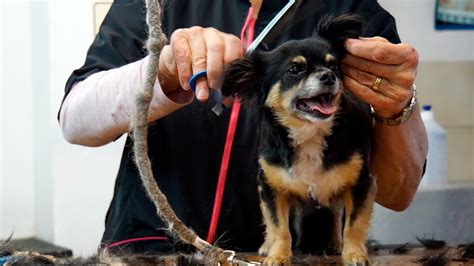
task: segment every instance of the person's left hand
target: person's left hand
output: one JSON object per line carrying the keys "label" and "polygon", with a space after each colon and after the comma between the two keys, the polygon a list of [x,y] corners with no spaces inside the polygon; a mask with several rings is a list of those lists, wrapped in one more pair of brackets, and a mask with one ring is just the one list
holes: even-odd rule
{"label": "person's left hand", "polygon": [[[405,44],[393,44],[381,37],[374,37],[370,38],[350,39],[346,40],[346,48],[349,52],[343,60],[342,68],[344,75],[344,84],[347,89],[360,99],[371,105],[378,116],[385,118],[393,118],[398,116],[409,103],[413,94],[413,84],[415,80],[418,62],[418,53],[412,46]],[[376,80],[378,76],[382,79],[377,88]]]}

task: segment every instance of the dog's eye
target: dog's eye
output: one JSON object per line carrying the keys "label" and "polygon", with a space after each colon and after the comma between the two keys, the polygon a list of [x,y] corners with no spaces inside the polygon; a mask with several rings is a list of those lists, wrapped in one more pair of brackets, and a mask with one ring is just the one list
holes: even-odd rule
{"label": "dog's eye", "polygon": [[292,65],[287,71],[288,74],[292,76],[298,76],[304,73],[305,71],[301,66],[297,65]]}

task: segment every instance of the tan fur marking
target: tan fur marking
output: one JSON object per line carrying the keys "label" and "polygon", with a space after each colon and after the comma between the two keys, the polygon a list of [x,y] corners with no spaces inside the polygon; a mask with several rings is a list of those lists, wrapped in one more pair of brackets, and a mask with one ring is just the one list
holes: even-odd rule
{"label": "tan fur marking", "polygon": [[272,235],[267,235],[268,240],[272,240],[268,250],[268,256],[264,262],[265,265],[284,264],[288,263],[290,258],[292,254],[291,248],[291,244],[292,240],[289,228],[289,217],[290,205],[289,200],[287,196],[281,193],[277,193],[275,196],[275,209],[278,219],[278,224],[274,224],[272,220],[266,222],[266,227],[271,229],[267,231],[267,234],[274,234]]}
{"label": "tan fur marking", "polygon": [[306,58],[300,55],[295,57],[294,57],[291,62],[294,63],[302,64],[306,64],[307,63]]}
{"label": "tan fur marking", "polygon": [[[354,154],[348,162],[338,165],[326,171],[322,169],[321,150],[319,154],[315,152],[316,148],[313,146],[308,146],[309,148],[299,152],[296,156],[296,161],[291,172],[283,168],[269,164],[265,159],[261,158],[259,160],[260,165],[265,174],[268,183],[273,189],[282,193],[288,193],[296,195],[304,199],[308,199],[311,193],[320,204],[329,208],[331,199],[336,195],[339,194],[347,188],[353,186],[357,180],[362,164],[362,160],[360,154]],[[311,154],[310,148],[314,149]],[[311,157],[312,153],[316,156]]]}
{"label": "tan fur marking", "polygon": [[358,178],[363,163],[360,154],[354,154],[348,162],[335,166],[327,171],[321,173],[319,177],[313,178],[314,179],[313,183],[317,189],[316,188],[315,195],[319,203],[325,206],[329,206],[331,198],[335,195],[340,193],[349,187],[353,186],[356,182]]}
{"label": "tan fur marking", "polygon": [[328,63],[329,63],[335,60],[335,57],[334,56],[330,54],[326,54],[325,58],[325,62]]}
{"label": "tan fur marking", "polygon": [[281,108],[279,101],[280,95],[280,86],[281,86],[280,82],[278,82],[272,86],[266,99],[265,105],[269,107],[274,109]]}
{"label": "tan fur marking", "polygon": [[351,221],[351,215],[353,211],[353,204],[352,195],[349,190],[343,194],[346,213],[344,232],[344,245],[342,255],[344,262],[350,262],[355,263],[360,262],[364,262],[369,259],[367,254],[367,250],[365,243],[367,231],[370,225],[370,221],[377,188],[375,181],[374,180],[368,193],[367,198],[360,210],[355,220]]}
{"label": "tan fur marking", "polygon": [[269,210],[268,209],[266,204],[262,201],[260,201],[260,206],[262,213],[263,218],[265,227],[265,241],[260,248],[258,253],[261,255],[267,255],[271,247],[272,246],[276,236],[275,227]]}
{"label": "tan fur marking", "polygon": [[289,172],[283,168],[271,165],[264,159],[260,157],[259,162],[261,167],[265,174],[268,183],[273,189],[282,194],[289,194],[306,195],[307,198],[307,185],[301,182],[299,182],[290,176]]}

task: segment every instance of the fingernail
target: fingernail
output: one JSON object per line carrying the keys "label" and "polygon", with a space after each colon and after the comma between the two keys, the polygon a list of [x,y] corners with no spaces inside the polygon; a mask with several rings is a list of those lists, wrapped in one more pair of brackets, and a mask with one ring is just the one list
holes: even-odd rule
{"label": "fingernail", "polygon": [[203,100],[207,99],[208,94],[206,90],[204,89],[197,88],[197,92],[196,96],[198,99],[199,100]]}

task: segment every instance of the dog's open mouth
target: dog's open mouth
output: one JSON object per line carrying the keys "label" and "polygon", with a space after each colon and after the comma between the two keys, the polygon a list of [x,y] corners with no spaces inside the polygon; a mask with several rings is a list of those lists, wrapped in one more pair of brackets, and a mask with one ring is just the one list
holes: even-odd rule
{"label": "dog's open mouth", "polygon": [[308,98],[301,98],[297,100],[296,106],[298,110],[306,113],[313,114],[319,114],[326,117],[334,114],[337,110],[337,106],[335,102],[336,94],[328,93],[324,93]]}

